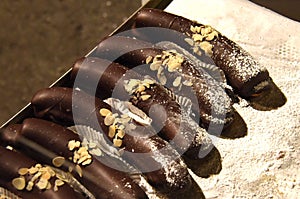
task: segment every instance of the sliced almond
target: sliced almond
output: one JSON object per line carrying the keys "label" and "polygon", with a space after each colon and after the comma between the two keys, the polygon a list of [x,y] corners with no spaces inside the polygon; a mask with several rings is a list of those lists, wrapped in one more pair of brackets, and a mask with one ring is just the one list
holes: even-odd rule
{"label": "sliced almond", "polygon": [[142,101],[144,101],[148,100],[151,96],[152,95],[142,95],[141,97]]}
{"label": "sliced almond", "polygon": [[49,181],[48,183],[48,180],[44,179],[41,178],[36,185],[40,190],[46,189],[48,185]]}
{"label": "sliced almond", "polygon": [[82,163],[83,166],[91,164],[92,160],[91,158],[86,160]]}
{"label": "sliced almond", "polygon": [[31,175],[36,173],[37,171],[38,173],[38,168],[34,167],[32,167],[28,169],[29,174],[31,174]]}
{"label": "sliced almond", "polygon": [[103,108],[101,110],[100,108],[100,112],[99,110],[101,116],[105,117],[106,116],[109,114],[111,114],[111,111],[109,109]]}
{"label": "sliced almond", "polygon": [[143,83],[143,86],[147,87],[145,88],[150,88],[150,84],[147,83]]}
{"label": "sliced almond", "polygon": [[165,66],[167,65],[170,60],[171,59],[167,58],[163,61],[162,65]]}
{"label": "sliced almond", "polygon": [[49,190],[53,187],[52,186],[50,182],[48,182],[46,189]]}
{"label": "sliced almond", "polygon": [[34,183],[31,181],[30,180],[27,184],[26,189],[27,191],[31,191],[33,189]]}
{"label": "sliced almond", "polygon": [[18,190],[23,190],[25,188],[26,184],[25,178],[23,177],[17,177],[19,178],[14,178],[12,181],[13,186]]}
{"label": "sliced almond", "polygon": [[192,25],[190,27],[190,31],[194,33],[196,32],[196,28]]}
{"label": "sliced almond", "polygon": [[78,165],[76,165],[75,168],[76,171],[81,178],[82,176],[82,170],[80,166]]}
{"label": "sliced almond", "polygon": [[73,167],[71,166],[70,167],[69,165],[68,170],[70,173],[73,171]]}
{"label": "sliced almond", "polygon": [[157,77],[159,77],[162,73],[164,69],[164,67],[162,66],[160,66],[157,73]]}
{"label": "sliced almond", "polygon": [[113,138],[115,135],[116,129],[115,125],[111,125],[110,127],[109,125],[109,130],[108,137]]}
{"label": "sliced almond", "polygon": [[205,39],[208,41],[212,41],[214,38],[215,37],[214,34],[211,33],[209,34],[208,35]]}
{"label": "sliced almond", "polygon": [[162,55],[156,55],[153,60],[153,62],[160,62],[162,58]]}
{"label": "sliced almond", "polygon": [[114,139],[113,142],[114,146],[119,147],[123,146],[122,145],[122,140],[118,139]]}
{"label": "sliced almond", "polygon": [[185,80],[183,83],[183,85],[188,86],[192,86],[194,84],[192,82]]}
{"label": "sliced almond", "polygon": [[118,130],[117,135],[116,133],[117,137],[118,137],[122,139],[125,135],[125,132],[122,130]]}
{"label": "sliced almond", "polygon": [[34,167],[39,169],[42,168],[42,165],[38,163],[39,164],[34,165],[36,166]]}
{"label": "sliced almond", "polygon": [[211,31],[213,32],[209,33],[205,39],[208,41],[212,41],[214,38],[218,36],[218,32],[216,31]]}
{"label": "sliced almond", "polygon": [[146,59],[146,64],[148,64],[152,61],[153,57],[152,56],[148,56]]}
{"label": "sliced almond", "polygon": [[162,75],[159,77],[160,84],[161,83],[163,85],[165,85],[167,83],[167,79],[166,76]]}
{"label": "sliced almond", "polygon": [[149,79],[144,79],[143,82],[147,84],[153,84],[155,82],[153,80]]}
{"label": "sliced almond", "polygon": [[202,53],[199,47],[198,46],[194,46],[193,51],[195,53],[199,55],[200,57],[202,54]]}
{"label": "sliced almond", "polygon": [[54,172],[53,169],[47,166],[46,165],[47,171],[52,177],[55,176],[56,172],[55,174],[55,170]]}
{"label": "sliced almond", "polygon": [[108,114],[108,116],[107,114],[104,120],[104,124],[107,126],[109,126],[113,124],[115,119],[115,118],[112,114]]}
{"label": "sliced almond", "polygon": [[52,163],[55,167],[61,167],[65,162],[65,158],[60,156],[53,158]]}
{"label": "sliced almond", "polygon": [[190,38],[186,38],[184,39],[186,43],[187,43],[191,46],[195,45],[194,44],[194,40]]}
{"label": "sliced almond", "polygon": [[61,179],[56,179],[55,182],[55,186],[61,186],[65,184],[64,181],[60,180]]}
{"label": "sliced almond", "polygon": [[168,70],[169,72],[173,72],[180,68],[181,67],[181,63],[180,63],[175,60],[171,62],[168,64]]}
{"label": "sliced almond", "polygon": [[173,83],[174,88],[175,87],[178,87],[181,83],[181,79],[182,79],[180,75],[178,78],[177,76]]}
{"label": "sliced almond", "polygon": [[85,147],[80,147],[77,152],[81,155],[85,155],[88,154],[88,149]]}
{"label": "sliced almond", "polygon": [[139,86],[139,82],[141,81],[134,79],[129,79],[131,80],[126,83],[126,81],[124,87],[127,92],[131,94],[134,90],[134,89],[138,84]]}
{"label": "sliced almond", "polygon": [[73,162],[76,163],[80,157],[80,154],[76,151],[75,150],[73,157]]}
{"label": "sliced almond", "polygon": [[95,148],[97,145],[97,143],[93,142],[91,142],[88,144],[89,148]]}
{"label": "sliced almond", "polygon": [[82,156],[78,161],[77,163],[80,164],[90,158],[90,156]]}
{"label": "sliced almond", "polygon": [[102,156],[102,151],[98,148],[94,148],[96,149],[93,149],[89,152],[92,154],[96,156]]}
{"label": "sliced almond", "polygon": [[203,27],[199,26],[196,26],[195,28],[197,33],[200,33],[201,32],[201,28]]}
{"label": "sliced almond", "polygon": [[201,34],[203,35],[207,35],[213,31],[212,27],[210,26],[205,26],[205,27],[201,29]]}
{"label": "sliced almond", "polygon": [[150,64],[150,68],[153,72],[154,71],[158,70],[162,63],[160,62],[154,62]]}
{"label": "sliced almond", "polygon": [[140,84],[142,85],[139,85],[138,89],[136,91],[140,93],[141,92],[145,91],[145,89],[146,89],[144,85]]}
{"label": "sliced almond", "polygon": [[[124,130],[125,128],[126,127],[122,124],[118,126],[119,131],[120,130]],[[126,121],[125,119],[124,122]]]}
{"label": "sliced almond", "polygon": [[42,174],[41,172],[39,172],[35,173],[35,175],[29,180],[33,182],[39,178]]}
{"label": "sliced almond", "polygon": [[197,42],[198,41],[203,41],[204,36],[199,34],[193,34],[192,39],[193,37],[193,40]]}
{"label": "sliced almond", "polygon": [[76,148],[80,147],[80,142],[75,140],[70,140],[68,143],[68,149],[72,151],[73,150]]}
{"label": "sliced almond", "polygon": [[207,55],[212,55],[212,46],[209,42],[205,41],[200,43],[200,48],[204,50]]}
{"label": "sliced almond", "polygon": [[184,57],[180,54],[176,54],[176,56],[175,57],[177,62],[181,64],[182,63],[184,62]]}
{"label": "sliced almond", "polygon": [[28,168],[20,168],[18,171],[19,175],[26,175],[28,172]]}
{"label": "sliced almond", "polygon": [[45,174],[42,174],[41,178],[48,180],[51,178],[51,174],[47,172],[43,173]]}

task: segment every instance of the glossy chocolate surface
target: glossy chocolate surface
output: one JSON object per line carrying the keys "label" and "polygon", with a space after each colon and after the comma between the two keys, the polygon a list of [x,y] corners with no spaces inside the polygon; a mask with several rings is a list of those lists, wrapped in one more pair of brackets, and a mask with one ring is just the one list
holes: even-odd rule
{"label": "glossy chocolate surface", "polygon": [[[257,67],[258,63],[254,59],[254,58],[244,51],[242,48],[232,41],[231,41],[223,35],[219,33],[218,37],[212,41],[213,47],[212,51],[213,51],[212,59],[218,67],[223,70],[225,74],[230,85],[234,88],[237,93],[243,97],[247,98],[256,92],[254,88],[257,84],[268,80],[269,76],[268,72],[262,67]],[[187,36],[192,35],[191,26],[203,26],[203,25],[180,16],[165,12],[161,10],[153,9],[144,9],[139,12],[136,18],[135,27],[161,27],[175,30],[185,34]],[[244,59],[240,59],[239,57],[244,57]]]}
{"label": "glossy chocolate surface", "polygon": [[[143,79],[143,77],[135,72],[119,64],[113,63],[106,68],[103,74],[104,68],[108,62],[102,59],[90,57],[83,61],[79,60],[82,64],[80,69],[80,63],[77,62],[74,66],[72,73],[73,78],[80,70],[82,77],[89,77],[83,81],[78,81],[78,87],[92,94],[90,87],[85,86],[85,81],[88,85],[97,84],[97,89],[100,96],[103,92],[110,96],[114,93],[122,93],[116,97],[125,100],[131,100],[131,102],[142,110],[147,114],[150,115],[153,120],[153,126],[159,134],[159,136],[168,141],[172,140],[174,147],[181,153],[182,153],[195,161],[193,161],[193,166],[189,165],[187,166],[194,168],[193,171],[200,176],[205,176],[217,173],[220,171],[219,166],[216,166],[214,172],[210,173],[202,173],[197,167],[205,167],[204,162],[197,156],[201,148],[201,143],[198,141],[193,141],[197,136],[196,131],[189,125],[184,125],[181,121],[181,108],[161,85],[156,84],[149,89],[145,89],[145,94],[151,95],[151,99],[144,101],[140,100],[138,101],[132,100],[130,96],[125,91],[123,86],[127,80],[133,79]],[[220,165],[220,159],[215,157],[210,160],[216,163],[216,165]],[[99,82],[99,74],[102,75]],[[106,85],[108,81],[110,85]],[[111,75],[113,72],[114,76]]]}
{"label": "glossy chocolate surface", "polygon": [[[72,89],[62,88],[55,87],[57,88],[45,89],[37,93],[33,98],[32,103],[39,117],[53,118],[57,121],[62,121],[61,115],[58,114],[58,109],[64,111],[69,109],[70,118],[73,120],[68,123],[74,123],[89,126],[107,135],[108,135],[108,127],[104,123],[104,118],[99,114],[100,109],[105,108],[110,110],[114,113],[119,111],[113,110],[110,106],[99,99],[78,91],[74,91],[76,97],[72,100]],[[139,170],[147,170],[147,167],[153,167],[161,165],[156,156],[146,156],[147,154],[156,148],[164,148],[164,153],[162,158],[177,154],[174,149],[167,147],[169,145],[156,135],[149,137],[145,137],[139,135],[150,135],[152,133],[146,128],[142,128],[143,132],[139,127],[136,132],[132,131],[131,135],[125,134],[122,145],[125,151],[133,151],[136,153],[146,153],[145,157],[148,161],[144,161],[134,157],[134,153],[127,153],[123,157],[135,165]],[[189,187],[190,183],[190,177],[186,169],[186,167],[181,161],[178,154],[172,165],[174,166],[176,171],[179,170],[176,175],[172,176],[175,181],[171,183],[167,180],[166,175],[167,170],[172,168],[166,168],[164,167],[158,170],[145,173],[145,175],[150,184],[162,191],[167,191],[174,190],[181,191],[185,187]],[[50,105],[47,101],[45,96],[52,98],[58,99],[58,96],[65,96],[64,98],[56,101],[51,105],[51,109],[46,108]],[[140,136],[130,136],[132,135],[138,135]]]}
{"label": "glossy chocolate surface", "polygon": [[[2,163],[0,166],[0,186],[7,189],[13,193],[25,199],[38,198],[36,199],[43,198],[56,199],[71,198],[69,199],[78,198],[84,198],[82,194],[74,191],[68,184],[64,184],[63,186],[59,187],[58,191],[54,191],[53,188],[48,190],[40,190],[35,186],[32,191],[23,190],[21,191],[17,190],[12,184],[12,179],[19,177],[18,170],[21,168],[29,168],[37,164],[37,162],[18,152],[9,150],[4,148],[0,146],[0,159]],[[27,175],[25,179],[30,180],[31,177]],[[51,181],[53,185],[55,183]]]}
{"label": "glossy chocolate surface", "polygon": [[[92,163],[82,167],[82,178],[77,172],[73,171],[72,174],[87,188],[91,191],[96,198],[147,198],[145,194],[137,184],[133,182],[131,178],[126,174],[111,168],[101,163],[97,159],[93,158]],[[22,148],[27,148],[26,143],[18,143],[21,138],[24,137],[34,142],[59,156],[63,157],[67,160],[71,157],[73,157],[73,152],[68,149],[68,142],[72,140],[81,141],[78,135],[67,129],[61,126],[45,120],[32,118],[24,120],[21,130],[17,132],[14,132],[18,134],[14,140],[14,142]],[[41,162],[51,164],[52,160],[41,156],[35,156],[33,152],[33,159],[36,158]],[[71,166],[75,169],[75,164]],[[8,130],[5,134],[9,134]],[[113,188],[115,187],[120,187],[117,189]],[[125,186],[126,183],[129,186]]]}

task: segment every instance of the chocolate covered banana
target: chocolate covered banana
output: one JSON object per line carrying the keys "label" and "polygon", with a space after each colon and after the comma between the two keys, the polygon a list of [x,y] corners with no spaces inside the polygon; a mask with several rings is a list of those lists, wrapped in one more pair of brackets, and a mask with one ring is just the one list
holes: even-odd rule
{"label": "chocolate covered banana", "polygon": [[[21,198],[28,199],[38,199],[42,198],[53,199],[68,199],[78,198],[82,199],[85,198],[82,193],[76,192],[66,183],[60,178],[58,173],[54,171],[51,167],[42,165],[38,163],[21,153],[11,150],[5,148],[0,145],[0,187],[4,188],[8,190],[12,193]],[[10,195],[0,195],[0,198],[9,198]]]}
{"label": "chocolate covered banana", "polygon": [[140,11],[137,15],[135,22],[135,28],[144,27],[158,27],[170,29],[183,33],[182,39],[186,41],[187,44],[191,46],[195,53],[203,51],[212,58],[214,62],[219,68],[223,70],[229,83],[239,95],[245,98],[249,98],[257,95],[266,89],[269,89],[269,83],[270,79],[268,71],[263,67],[247,52],[235,43],[210,26],[201,24],[183,17],[168,13],[161,10],[153,9],[147,9],[147,8]]}
{"label": "chocolate covered banana", "polygon": [[[214,148],[209,139],[205,130],[199,127],[189,116],[186,109],[190,109],[189,105],[183,103],[179,104],[176,100],[171,92],[150,78],[144,77],[135,72],[121,65],[107,61],[102,59],[89,57],[85,59],[80,59],[73,67],[71,78],[77,82],[74,86],[93,94],[92,87],[97,88],[96,94],[100,97],[97,91],[124,101],[130,101],[136,106],[146,113],[152,120],[152,126],[157,130],[159,136],[172,143],[173,146],[182,154],[184,159],[188,158],[194,160],[193,164],[187,164],[198,176],[206,176],[219,172],[221,167],[217,157],[219,157],[217,150],[212,150],[216,157],[211,159],[205,159],[204,148],[208,147],[206,152],[209,153],[209,149]],[[214,163],[212,167],[216,169],[211,173],[204,172],[205,165],[205,161]],[[201,157],[199,152],[203,153]]]}
{"label": "chocolate covered banana", "polygon": [[[101,155],[101,151],[92,150],[89,148],[90,142],[83,145],[82,141],[77,134],[57,124],[39,119],[32,118],[28,119],[25,119],[21,125],[10,126],[3,132],[2,139],[14,147],[19,148],[23,151],[42,162],[46,163],[55,167],[61,168],[67,171],[71,171],[73,176],[87,188],[93,194],[95,198],[147,198],[146,194],[143,191],[126,173],[116,170],[100,162],[96,157]],[[29,143],[30,142],[37,143],[36,144],[55,154],[54,156],[50,154],[46,156],[34,150]],[[24,138],[28,140],[28,142],[23,142]],[[68,163],[69,159],[74,164]]]}
{"label": "chocolate covered banana", "polygon": [[161,192],[168,192],[172,189],[172,195],[181,192],[187,193],[191,184],[191,178],[187,171],[186,166],[180,158],[180,155],[166,142],[159,137],[149,128],[144,126],[138,125],[136,120],[111,108],[110,106],[99,99],[88,95],[80,91],[64,88],[57,88],[45,89],[39,92],[33,97],[32,102],[36,115],[40,117],[49,118],[55,118],[56,121],[65,122],[64,114],[68,113],[73,120],[68,122],[78,125],[84,125],[89,126],[102,133],[107,137],[114,146],[122,150],[121,156],[128,162],[133,165],[145,175],[148,182]]}
{"label": "chocolate covered banana", "polygon": [[[200,120],[200,124],[214,134],[222,133],[224,137],[239,137],[245,135],[244,129],[239,132],[233,131],[230,127],[236,117],[240,120],[240,126],[246,126],[242,119],[232,106],[232,101],[225,91],[225,87],[213,78],[201,67],[196,67],[197,63],[195,59],[188,57],[186,52],[175,44],[165,43],[160,44],[159,48],[148,43],[127,37],[113,36],[102,41],[98,46],[93,56],[95,56],[113,59],[112,54],[116,59],[114,61],[126,66],[144,75],[149,75],[178,95],[186,97],[190,99],[192,103],[192,107],[196,120]],[[183,53],[178,53],[179,49]],[[161,49],[165,47],[167,49]]]}

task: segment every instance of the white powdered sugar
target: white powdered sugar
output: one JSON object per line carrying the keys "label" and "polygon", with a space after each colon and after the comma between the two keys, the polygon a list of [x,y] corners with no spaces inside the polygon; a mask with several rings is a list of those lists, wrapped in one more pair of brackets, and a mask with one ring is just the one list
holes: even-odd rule
{"label": "white powdered sugar", "polygon": [[229,70],[233,69],[235,77],[236,77],[243,82],[247,82],[251,78],[256,76],[261,72],[266,70],[267,69],[260,64],[247,52],[239,47],[239,46],[231,44],[232,49],[230,50],[227,49],[226,44],[228,41],[223,39],[223,37],[219,37],[221,38],[218,41],[218,46],[219,47],[214,50],[214,54],[220,54],[218,61],[224,63]]}
{"label": "white powdered sugar", "polygon": [[[177,72],[177,75],[193,83],[193,88],[199,91],[200,95],[203,95],[209,104],[211,109],[211,115],[207,115],[206,119],[211,121],[216,124],[221,124],[227,121],[223,121],[231,106],[231,99],[227,95],[224,89],[226,81],[224,75],[221,70],[217,70],[217,66],[204,62],[197,58],[186,50],[176,44],[172,42],[167,41],[163,41],[156,44],[159,47],[165,49],[174,49],[177,53],[182,55],[187,60],[191,63],[190,67],[190,71],[194,72],[190,74],[182,74],[179,72]],[[178,92],[178,89],[171,87],[176,93],[180,93],[180,89]],[[214,74],[214,78],[207,72],[208,71]]]}
{"label": "white powdered sugar", "polygon": [[299,50],[300,40],[296,33],[300,32],[300,23],[287,18],[245,0],[188,0],[184,1],[178,0],[173,0],[168,10],[176,14],[211,25],[223,34],[235,41],[246,50],[268,70],[272,79],[285,95],[288,100],[285,105],[275,110],[269,111],[259,111],[249,107],[246,101],[234,106],[248,125],[248,135],[240,139],[228,140],[211,137],[222,156],[222,172],[207,179],[196,178],[207,199],[251,198],[255,199],[268,198],[299,198],[300,188],[300,124],[300,117],[299,113],[300,107],[299,95],[300,91],[300,54]]}
{"label": "white powdered sugar", "polygon": [[166,181],[172,186],[178,186],[182,183],[185,184],[186,178],[188,173],[181,173],[187,171],[187,167],[180,157],[180,156],[175,149],[173,149],[165,140],[165,146],[161,149],[157,147],[155,143],[154,143],[150,140],[148,144],[151,148],[152,153],[152,157],[159,163],[161,164],[161,168],[165,171],[164,172],[166,179]]}
{"label": "white powdered sugar", "polygon": [[142,175],[138,181],[138,185],[144,190],[147,195],[149,199],[161,199],[165,198],[163,196],[159,196],[159,195],[156,191],[146,180]]}

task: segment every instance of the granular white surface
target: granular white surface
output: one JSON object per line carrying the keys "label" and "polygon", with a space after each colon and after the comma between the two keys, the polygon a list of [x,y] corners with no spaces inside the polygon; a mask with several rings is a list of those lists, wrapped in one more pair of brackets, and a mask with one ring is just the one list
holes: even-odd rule
{"label": "granular white surface", "polygon": [[285,95],[288,103],[276,110],[268,111],[257,111],[252,108],[244,101],[234,106],[248,125],[248,135],[244,138],[229,140],[214,138],[214,142],[222,155],[222,170],[219,174],[206,179],[196,177],[198,182],[207,198],[286,198],[290,199],[300,198],[300,140],[299,136],[300,128],[300,94],[300,39],[298,34],[300,30],[300,24],[261,7],[244,0],[187,0],[183,1],[175,0],[166,10],[173,13],[211,25],[223,34],[235,41],[257,59],[269,72],[273,80]]}

